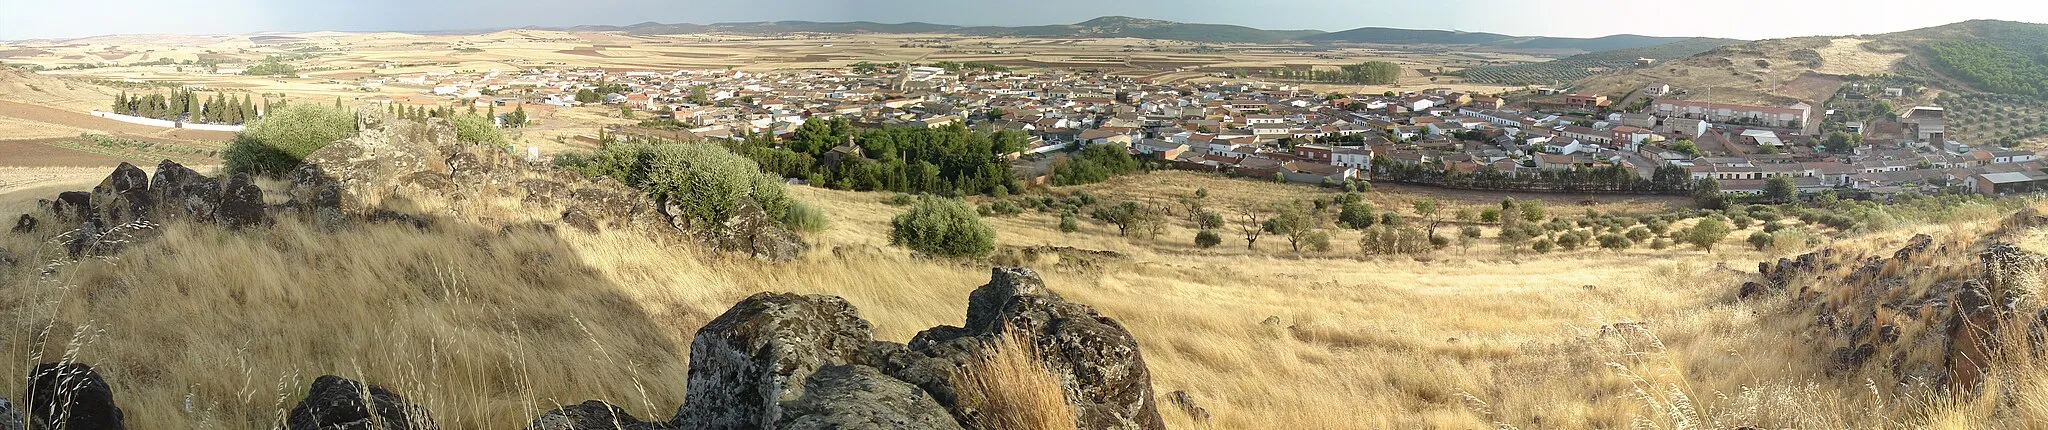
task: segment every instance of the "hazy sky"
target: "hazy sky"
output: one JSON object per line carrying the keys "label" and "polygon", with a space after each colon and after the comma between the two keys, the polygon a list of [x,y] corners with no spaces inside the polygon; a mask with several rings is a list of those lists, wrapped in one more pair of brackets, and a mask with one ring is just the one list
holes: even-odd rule
{"label": "hazy sky", "polygon": [[751,0],[747,1],[649,0],[0,0],[0,40],[78,37],[109,34],[166,33],[202,34],[330,30],[353,31],[425,31],[592,24],[629,24],[648,21],[702,23],[779,20],[908,22],[913,21],[962,25],[1028,25],[1073,23],[1108,14],[1191,22],[1234,24],[1270,29],[1313,29],[1334,31],[1367,26],[1444,29],[1530,35],[1587,37],[1623,33],[1669,36],[1707,36],[1752,39],[1812,35],[1883,33],[1980,18],[2048,23],[2048,6],[2033,0],[1716,0],[1124,0]]}

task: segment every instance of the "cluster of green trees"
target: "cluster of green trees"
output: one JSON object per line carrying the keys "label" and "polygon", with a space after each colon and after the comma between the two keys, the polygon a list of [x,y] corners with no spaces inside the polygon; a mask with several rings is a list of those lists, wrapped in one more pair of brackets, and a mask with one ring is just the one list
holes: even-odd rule
{"label": "cluster of green trees", "polygon": [[1055,161],[1051,167],[1051,183],[1062,186],[1089,184],[1104,181],[1112,177],[1137,172],[1143,167],[1140,161],[1120,145],[1104,144],[1089,146],[1066,158]]}
{"label": "cluster of green trees", "polygon": [[1447,170],[1433,163],[1419,164],[1395,163],[1383,156],[1375,156],[1374,161],[1375,179],[1468,189],[1532,191],[1644,193],[1683,195],[1693,190],[1690,174],[1684,167],[1666,165],[1658,167],[1649,179],[1640,178],[1635,171],[1623,166],[1614,165],[1568,170],[1549,169],[1520,172],[1514,177],[1484,165],[1474,174]]}
{"label": "cluster of green trees", "polygon": [[265,62],[249,67],[242,72],[243,75],[260,76],[296,76],[298,71],[295,66],[274,60]]}
{"label": "cluster of green trees", "polygon": [[[1934,42],[1928,45],[1928,51],[1933,54],[1934,64],[1944,72],[1987,91],[2010,94],[2035,95],[2048,94],[2048,64],[2044,64],[2041,52],[2029,52],[2013,49],[1985,40],[1954,40]],[[2015,47],[2039,51],[2038,44],[2031,48]]]}
{"label": "cluster of green trees", "polygon": [[1313,70],[1299,71],[1288,69],[1283,69],[1275,73],[1280,78],[1321,82],[1353,84],[1382,85],[1396,83],[1401,73],[1401,67],[1396,63],[1381,61],[1370,61],[1364,63],[1340,66],[1338,70]]}
{"label": "cluster of green trees", "polygon": [[157,119],[195,123],[218,124],[242,124],[255,120],[264,112],[270,111],[281,105],[281,101],[274,105],[266,99],[260,111],[256,102],[247,93],[240,98],[218,93],[205,96],[191,90],[174,90],[169,94],[131,95],[125,92],[118,94],[111,107],[113,113]]}
{"label": "cluster of green trees", "polygon": [[890,191],[948,196],[990,194],[1018,189],[1004,155],[1020,150],[1027,136],[1020,131],[1008,130],[993,132],[976,131],[957,124],[938,128],[906,127],[857,128],[843,118],[828,120],[813,118],[798,126],[790,138],[778,145],[762,135],[731,144],[734,151],[756,161],[765,171],[786,177],[803,179],[815,186],[846,190],[873,191]]}

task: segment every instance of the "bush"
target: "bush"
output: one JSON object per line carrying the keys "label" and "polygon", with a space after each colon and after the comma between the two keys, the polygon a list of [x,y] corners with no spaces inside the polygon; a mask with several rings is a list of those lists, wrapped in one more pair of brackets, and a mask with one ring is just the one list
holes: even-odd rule
{"label": "bush", "polygon": [[915,203],[917,199],[912,195],[904,193],[897,193],[884,200],[883,203],[893,206],[907,206]]}
{"label": "bush", "polygon": [[1482,236],[1482,232],[1480,228],[1476,226],[1465,226],[1460,229],[1461,237],[1474,238],[1478,238]]}
{"label": "bush", "polygon": [[1306,248],[1315,252],[1326,252],[1330,250],[1331,246],[1331,236],[1327,231],[1321,230],[1316,230],[1304,234],[1302,241]]}
{"label": "bush", "polygon": [[510,139],[489,119],[476,115],[457,115],[449,120],[456,130],[458,140],[465,143],[499,146],[507,145]]}
{"label": "bush", "polygon": [[1772,234],[1764,232],[1754,232],[1747,238],[1747,242],[1754,246],[1759,251],[1763,251],[1774,243]]}
{"label": "bush", "polygon": [[1636,242],[1641,242],[1655,237],[1655,234],[1646,228],[1642,227],[1636,227],[1624,233],[1624,237]]}
{"label": "bush", "polygon": [[1376,224],[1372,206],[1363,202],[1347,201],[1342,206],[1338,215],[1338,223],[1349,228],[1362,230]]}
{"label": "bush", "polygon": [[994,231],[983,222],[962,200],[933,197],[923,197],[907,211],[891,220],[890,243],[928,254],[949,257],[973,257],[985,255],[994,249]]}
{"label": "bush", "polygon": [[332,143],[349,137],[355,133],[355,117],[348,112],[315,103],[289,105],[252,122],[232,140],[222,154],[226,172],[270,176],[281,176],[296,167],[307,155]]}
{"label": "bush", "polygon": [[1531,249],[1539,253],[1549,253],[1555,246],[1552,240],[1548,238],[1539,238],[1531,245]]}
{"label": "bush", "polygon": [[1500,223],[1500,211],[1497,209],[1485,209],[1479,213],[1479,220],[1484,223]]}
{"label": "bush", "polygon": [[1603,249],[1618,251],[1627,249],[1633,246],[1634,242],[1630,239],[1622,235],[1610,233],[1601,235],[1596,239]]}
{"label": "bush", "polygon": [[1586,243],[1588,237],[1584,234],[1577,231],[1569,231],[1557,236],[1556,243],[1562,250],[1569,251],[1575,250]]}
{"label": "bush", "polygon": [[1679,237],[1689,243],[1711,252],[1713,246],[1725,238],[1731,232],[1726,223],[1718,217],[1709,216],[1703,218],[1693,227],[1681,233]]}
{"label": "bush", "polygon": [[792,201],[788,206],[782,220],[783,224],[795,230],[812,233],[816,233],[826,230],[828,226],[828,220],[824,210],[802,202]]}
{"label": "bush", "polygon": [[[1205,249],[1214,247],[1218,245],[1222,242],[1222,237],[1214,231],[1210,230],[1200,230],[1195,237],[1195,244],[1199,247]],[[1324,242],[1327,246],[1327,241]]]}
{"label": "bush", "polygon": [[1673,246],[1673,240],[1666,238],[1657,238],[1649,244],[1652,250],[1663,250]]}
{"label": "bush", "polygon": [[1071,233],[1078,230],[1078,219],[1073,213],[1066,213],[1061,216],[1058,226],[1059,231],[1066,233]]}
{"label": "bush", "polygon": [[1360,242],[1360,246],[1363,254],[1374,255],[1415,254],[1427,252],[1431,250],[1428,239],[1421,229],[1399,227],[1392,225],[1383,224],[1364,229]]}
{"label": "bush", "polygon": [[605,145],[589,157],[564,167],[591,176],[609,176],[645,192],[655,199],[679,206],[694,225],[719,225],[732,217],[744,201],[751,200],[767,214],[781,214],[787,211],[791,200],[786,196],[782,179],[761,172],[757,164],[718,145],[692,142],[632,142]]}

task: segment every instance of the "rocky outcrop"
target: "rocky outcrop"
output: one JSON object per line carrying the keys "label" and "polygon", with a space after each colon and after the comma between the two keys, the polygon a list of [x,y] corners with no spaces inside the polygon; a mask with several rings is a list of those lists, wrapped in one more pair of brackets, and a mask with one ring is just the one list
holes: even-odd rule
{"label": "rocky outcrop", "polygon": [[784,403],[797,401],[810,375],[824,367],[857,363],[861,349],[871,341],[870,327],[845,300],[829,296],[762,293],[747,298],[699,330],[691,345],[688,395],[677,416],[694,428],[715,429],[762,428],[773,424],[784,417]]}
{"label": "rocky outcrop", "polygon": [[589,400],[580,404],[564,406],[551,410],[536,418],[527,426],[527,430],[662,430],[675,429],[663,423],[650,423],[641,421],[617,406],[599,400]]}
{"label": "rocky outcrop", "polygon": [[[693,429],[992,428],[983,412],[961,403],[952,376],[986,353],[995,338],[1015,331],[1043,348],[1042,364],[1060,382],[1081,429],[1163,429],[1154,404],[1148,373],[1134,338],[1121,325],[1084,305],[1068,302],[1049,290],[1034,271],[1018,268],[993,269],[990,283],[973,291],[967,313],[967,328],[943,326],[921,332],[910,345],[872,340],[870,325],[845,300],[831,296],[761,293],[743,300],[698,331],[692,341],[687,398],[670,422],[642,425]],[[601,401],[548,411],[531,428],[571,428],[593,420],[603,423],[622,414]]]}
{"label": "rocky outcrop", "polygon": [[376,385],[369,385],[332,375],[323,375],[313,382],[306,397],[291,410],[287,418],[286,430],[400,430],[437,428],[427,411],[405,401],[401,396]]}
{"label": "rocky outcrop", "polygon": [[80,363],[43,363],[30,372],[28,390],[24,397],[27,410],[27,428],[39,429],[125,429],[122,410],[116,405],[111,387],[91,366]]}
{"label": "rocky outcrop", "polygon": [[23,430],[25,425],[20,412],[14,406],[4,398],[0,398],[0,430]]}
{"label": "rocky outcrop", "polygon": [[[1827,249],[1759,265],[1760,280],[1744,284],[1736,295],[1744,301],[1786,295],[1785,312],[1809,319],[1819,332],[1826,373],[1846,377],[1869,371],[1881,372],[1899,383],[1897,388],[1927,387],[1959,393],[1978,393],[2001,349],[2015,339],[2028,340],[2033,348],[2048,347],[2048,311],[2034,294],[2043,288],[2043,270],[2048,268],[2048,259],[2000,241],[1995,233],[1991,239],[1957,238],[1941,241],[1927,235],[1915,235],[1890,252],[1869,254],[1849,250]],[[2036,226],[2045,222],[2033,211],[2024,211],[2007,221],[2007,225]]]}

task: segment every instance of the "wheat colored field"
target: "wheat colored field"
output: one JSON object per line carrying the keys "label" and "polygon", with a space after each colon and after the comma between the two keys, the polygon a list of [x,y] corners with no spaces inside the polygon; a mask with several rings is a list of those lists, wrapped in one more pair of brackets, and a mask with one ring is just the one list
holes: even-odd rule
{"label": "wheat colored field", "polygon": [[[24,369],[38,362],[75,358],[103,370],[133,424],[146,428],[274,428],[316,375],[336,374],[385,385],[429,408],[447,428],[514,428],[553,405],[604,398],[642,417],[667,418],[684,399],[689,338],[707,321],[753,291],[837,294],[857,305],[882,339],[903,341],[930,325],[961,323],[967,293],[987,279],[985,264],[916,258],[885,243],[887,221],[902,209],[884,203],[888,195],[797,188],[793,194],[827,209],[832,222],[804,261],[779,265],[715,257],[689,246],[664,246],[625,232],[502,233],[452,215],[424,234],[407,227],[378,224],[331,232],[288,219],[271,228],[240,232],[172,222],[160,237],[113,258],[69,261],[33,237],[0,236],[28,264],[0,271],[0,356]],[[1004,246],[1063,246],[1120,253],[1081,262],[1048,255],[1011,258],[1045,273],[1051,289],[1101,310],[1134,331],[1154,376],[1155,395],[1184,390],[1214,414],[1213,428],[1682,428],[1705,416],[1716,422],[1815,428],[1866,427],[1863,423],[1922,423],[1921,406],[1870,398],[1860,383],[1824,379],[1818,353],[1795,339],[1790,323],[1758,315],[1769,303],[1736,304],[1731,292],[1756,261],[1778,256],[1737,245],[1741,231],[1712,253],[1691,249],[1507,254],[1489,243],[1417,258],[1361,257],[1347,234],[1331,252],[1305,255],[1289,251],[1284,240],[1267,236],[1249,251],[1239,241],[1212,249],[1195,249],[1184,221],[1156,239],[1120,238],[1110,226],[1086,222],[1076,233],[1059,233],[1050,214],[990,218]],[[1170,196],[1206,188],[1217,207],[1335,196],[1326,190],[1180,173],[1132,176],[1085,188],[1107,200]],[[489,213],[500,219],[550,220],[549,211],[510,210],[511,202],[448,203],[420,195],[409,209],[427,213]],[[0,194],[0,215],[30,212],[33,200],[93,183],[71,179]],[[1914,232],[1975,234],[1981,222],[1912,226],[1839,244],[1880,249]],[[1604,211],[1661,211],[1669,201],[1599,200],[1591,208]],[[1394,209],[1421,194],[1383,189],[1369,194],[1375,206]],[[1161,410],[1172,428],[1208,428],[1169,406]],[[1494,201],[1441,195],[1453,207],[1477,207]],[[1611,334],[1619,323],[1641,323],[1648,335]],[[1553,210],[1575,210],[1581,198],[1547,199]],[[22,393],[21,379],[3,378],[0,393]]]}

